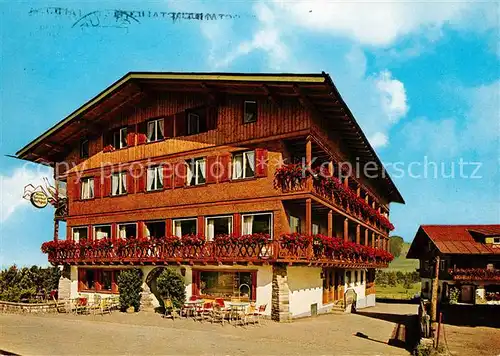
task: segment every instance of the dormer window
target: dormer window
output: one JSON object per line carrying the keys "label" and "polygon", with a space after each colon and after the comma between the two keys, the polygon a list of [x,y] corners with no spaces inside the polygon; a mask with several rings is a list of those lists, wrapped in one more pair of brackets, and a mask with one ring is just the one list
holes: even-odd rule
{"label": "dormer window", "polygon": [[156,119],[152,120],[147,123],[147,132],[146,136],[147,138],[147,142],[152,142],[159,141],[164,139],[164,120],[165,119],[161,118],[160,119]]}
{"label": "dormer window", "polygon": [[200,133],[200,115],[199,115],[195,113],[188,113],[187,118],[187,134],[190,135],[196,134]]}
{"label": "dormer window", "polygon": [[245,101],[244,104],[244,123],[249,123],[256,122],[257,120],[257,102],[255,101]]}

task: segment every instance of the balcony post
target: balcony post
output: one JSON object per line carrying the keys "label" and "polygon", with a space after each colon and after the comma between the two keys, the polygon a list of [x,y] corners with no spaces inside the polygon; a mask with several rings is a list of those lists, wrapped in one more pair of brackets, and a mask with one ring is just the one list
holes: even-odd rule
{"label": "balcony post", "polygon": [[173,232],[172,219],[168,218],[170,219],[166,219],[165,224],[165,237],[168,236],[172,236],[173,234]]}
{"label": "balcony post", "polygon": [[[197,219],[197,233],[203,235],[205,235],[205,228],[204,223],[205,221],[204,216],[198,216]],[[234,222],[233,223],[234,225]]]}
{"label": "balcony post", "polygon": [[328,215],[328,233],[326,234],[330,237],[333,237],[333,211],[331,210],[329,210]]}
{"label": "balcony post", "polygon": [[358,186],[356,190],[357,197],[360,197],[361,195],[361,188],[358,184]]}
{"label": "balcony post", "polygon": [[[312,138],[313,137],[309,136],[306,139],[306,148],[305,146],[306,155],[305,159],[306,169],[309,170],[311,169],[312,161]],[[308,191],[312,191],[312,177],[308,175],[306,182],[306,186]]]}
{"label": "balcony post", "polygon": [[372,235],[371,244],[372,247],[375,247],[375,232],[372,231]]}
{"label": "balcony post", "polygon": [[361,225],[359,224],[357,224],[356,229],[356,243],[359,244],[360,244],[360,239],[361,229]]}
{"label": "balcony post", "polygon": [[309,199],[306,199],[306,212],[305,217],[306,229],[306,233],[307,235],[311,235],[312,233],[312,202],[311,198],[307,198]]}
{"label": "balcony post", "polygon": [[348,218],[345,218],[344,221],[344,241],[348,241],[349,240],[348,229]]}
{"label": "balcony post", "polygon": [[344,179],[344,183],[343,181],[345,187],[347,188],[349,185],[349,177],[345,177]]}
{"label": "balcony post", "polygon": [[369,242],[369,230],[365,228],[364,244],[366,246],[368,246]]}
{"label": "balcony post", "polygon": [[[54,170],[55,188],[55,192],[56,198],[55,196],[56,203],[56,207],[58,206],[59,196],[59,182],[57,178],[57,173],[55,168]],[[55,216],[54,218],[54,232],[53,239],[54,241],[58,241],[59,229],[59,221]],[[66,239],[68,238],[67,236]]]}

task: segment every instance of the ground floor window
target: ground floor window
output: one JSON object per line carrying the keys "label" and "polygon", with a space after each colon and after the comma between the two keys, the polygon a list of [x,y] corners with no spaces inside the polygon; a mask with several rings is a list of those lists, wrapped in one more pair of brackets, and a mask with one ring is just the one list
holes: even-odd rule
{"label": "ground floor window", "polygon": [[272,213],[257,213],[255,214],[242,214],[242,232],[244,235],[249,234],[258,233],[269,234],[272,238]]}
{"label": "ground floor window", "polygon": [[173,220],[173,232],[175,236],[181,237],[185,235],[192,234],[197,234],[197,219],[195,218],[188,218],[186,219],[177,219]]}
{"label": "ground floor window", "polygon": [[166,225],[164,221],[152,221],[148,222],[144,222],[144,237],[153,238],[159,238],[165,236],[165,225]]}
{"label": "ground floor window", "polygon": [[218,235],[231,234],[232,232],[232,216],[221,216],[219,217],[212,217],[206,218],[206,236],[209,241],[213,240],[214,237]]}
{"label": "ground floor window", "polygon": [[233,298],[241,298],[241,300],[256,300],[256,271],[213,271],[193,270],[193,294],[206,297],[230,299]]}
{"label": "ground floor window", "polygon": [[78,268],[78,292],[101,292],[118,293],[118,287],[117,282],[120,270],[110,269],[88,268]]}

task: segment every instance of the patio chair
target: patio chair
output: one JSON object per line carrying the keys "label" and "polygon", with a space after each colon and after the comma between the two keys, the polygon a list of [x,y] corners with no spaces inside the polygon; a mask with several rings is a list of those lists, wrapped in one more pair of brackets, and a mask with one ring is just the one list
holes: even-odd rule
{"label": "patio chair", "polygon": [[246,311],[245,313],[246,308],[245,306],[235,305],[231,305],[230,312],[230,321],[231,323],[235,322],[235,327],[239,321],[242,325],[243,325],[247,324],[247,320]]}
{"label": "patio chair", "polygon": [[93,315],[96,315],[98,313],[102,313],[102,307],[101,302],[102,304],[102,299],[100,295],[94,294],[92,303],[88,305],[89,312],[92,312]]}
{"label": "patio chair", "polygon": [[217,305],[223,309],[225,308],[225,303],[223,298],[215,298],[215,305]]}
{"label": "patio chair", "polygon": [[212,302],[205,302],[202,307],[201,310],[201,321],[205,320],[206,319],[211,320],[213,316],[213,311],[214,303]]}
{"label": "patio chair", "polygon": [[249,311],[248,312],[247,317],[252,318],[254,324],[257,323],[260,325],[260,320],[265,316],[265,312],[267,307],[267,303],[263,305],[259,305],[259,306],[256,310],[255,305],[250,305]]}
{"label": "patio chair", "polygon": [[216,303],[213,307],[211,323],[217,322],[221,322],[222,327],[228,316],[228,311]]}
{"label": "patio chair", "polygon": [[178,316],[179,316],[179,312],[178,308],[175,308],[171,299],[169,298],[165,298],[163,299],[164,307],[165,311],[163,317],[171,317],[173,321],[177,315]]}

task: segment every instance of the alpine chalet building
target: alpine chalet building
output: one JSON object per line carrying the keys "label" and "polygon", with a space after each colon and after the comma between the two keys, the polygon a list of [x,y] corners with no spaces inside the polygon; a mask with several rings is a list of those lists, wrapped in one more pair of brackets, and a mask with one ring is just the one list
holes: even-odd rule
{"label": "alpine chalet building", "polygon": [[[187,296],[198,295],[204,298],[240,298],[266,306],[266,313],[279,322],[353,306],[360,308],[375,305],[375,268],[386,268],[392,257],[388,251],[388,236],[393,227],[389,220],[390,202],[404,203],[403,199],[331,80],[328,74],[133,73],[126,75],[16,153],[18,158],[53,166],[58,197],[53,239],[42,246],[52,264],[63,266],[58,298],[74,298],[80,294],[105,296],[118,293],[117,275],[126,268],[140,268],[144,275],[143,307],[159,305],[155,293],[155,278],[164,267],[174,268],[184,276]],[[59,221],[66,221],[66,238],[59,238]],[[369,179],[362,169],[368,162],[371,166]]]}

